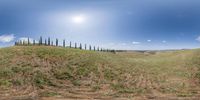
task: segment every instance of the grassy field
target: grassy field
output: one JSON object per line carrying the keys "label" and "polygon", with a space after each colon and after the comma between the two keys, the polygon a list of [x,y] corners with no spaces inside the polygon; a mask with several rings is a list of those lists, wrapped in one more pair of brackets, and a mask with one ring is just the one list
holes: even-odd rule
{"label": "grassy field", "polygon": [[143,53],[135,52],[123,52],[114,54],[112,53],[88,51],[75,49],[56,47],[34,46],[14,46],[16,47],[0,48],[0,99],[8,100],[13,98],[26,100],[35,99],[54,100],[58,99],[60,100],[65,98],[72,99],[138,99],[195,99],[200,98],[200,86],[199,82],[200,76],[200,49],[160,52],[149,53],[147,52]]}

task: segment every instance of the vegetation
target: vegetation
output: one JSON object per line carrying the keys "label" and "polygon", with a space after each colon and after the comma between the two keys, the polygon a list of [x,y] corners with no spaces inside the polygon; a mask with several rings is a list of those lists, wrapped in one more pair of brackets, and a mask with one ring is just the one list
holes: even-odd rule
{"label": "vegetation", "polygon": [[[13,46],[15,47],[4,48],[0,49],[0,92],[2,93],[9,94],[5,90],[12,90],[17,88],[18,93],[23,93],[25,92],[24,88],[29,89],[26,91],[28,95],[32,91],[37,91],[38,96],[55,96],[59,95],[65,97],[77,97],[77,92],[79,93],[79,97],[89,98],[98,96],[98,98],[109,97],[123,97],[127,98],[132,97],[141,97],[145,96],[146,98],[163,97],[196,97],[200,91],[199,85],[200,81],[200,49],[192,50],[169,51],[163,52],[146,52],[142,53],[138,52],[116,52],[116,54],[107,52],[99,52],[82,50],[70,48],[66,48],[46,46]],[[48,40],[48,44],[50,44],[50,40]],[[12,97],[12,92],[9,93]]]}

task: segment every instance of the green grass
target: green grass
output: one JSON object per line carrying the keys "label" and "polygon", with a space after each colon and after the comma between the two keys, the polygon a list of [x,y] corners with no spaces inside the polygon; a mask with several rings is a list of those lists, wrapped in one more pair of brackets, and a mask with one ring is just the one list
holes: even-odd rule
{"label": "green grass", "polygon": [[[92,88],[97,91],[101,89],[104,84],[109,84],[109,87],[107,89],[115,91],[117,93],[122,94],[126,93],[131,94],[145,94],[152,93],[152,91],[156,91],[160,93],[167,94],[177,94],[177,96],[188,96],[185,94],[191,94],[198,93],[193,91],[188,91],[192,89],[191,81],[196,80],[200,80],[200,49],[168,52],[141,53],[137,52],[125,52],[113,54],[114,53],[100,52],[88,51],[76,49],[65,48],[57,47],[35,46],[13,46],[15,47],[4,48],[0,49],[0,86],[9,88],[12,86],[22,86],[31,84],[39,89],[43,89],[45,86],[50,87],[57,88],[57,86],[61,86],[67,84],[75,86],[88,86]],[[197,88],[200,86],[196,83]]]}

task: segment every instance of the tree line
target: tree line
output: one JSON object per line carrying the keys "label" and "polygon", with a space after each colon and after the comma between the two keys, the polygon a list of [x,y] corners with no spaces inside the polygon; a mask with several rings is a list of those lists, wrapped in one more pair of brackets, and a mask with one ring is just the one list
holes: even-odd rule
{"label": "tree line", "polygon": [[27,40],[19,40],[15,42],[15,46],[35,46],[33,45],[37,46],[35,45],[40,46],[57,46],[67,48],[72,48],[84,50],[96,51],[107,52],[111,52],[115,53],[115,50],[111,49],[99,48],[101,47],[89,45],[80,43],[78,44],[76,41],[73,45],[71,41],[69,41],[69,45],[67,47],[67,42],[64,38],[64,40],[62,40],[62,45],[59,45],[59,39],[56,38],[55,43],[54,40],[49,37],[46,39],[41,36],[40,35],[39,41],[34,40],[30,40],[30,38],[27,38]]}

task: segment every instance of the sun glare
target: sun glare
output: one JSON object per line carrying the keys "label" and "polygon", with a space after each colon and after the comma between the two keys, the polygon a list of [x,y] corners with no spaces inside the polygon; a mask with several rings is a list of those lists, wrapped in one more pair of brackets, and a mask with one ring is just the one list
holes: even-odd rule
{"label": "sun glare", "polygon": [[86,19],[82,16],[75,16],[71,18],[73,19],[72,20],[74,23],[78,23],[79,24],[84,22],[85,20]]}

